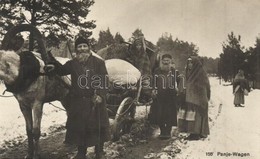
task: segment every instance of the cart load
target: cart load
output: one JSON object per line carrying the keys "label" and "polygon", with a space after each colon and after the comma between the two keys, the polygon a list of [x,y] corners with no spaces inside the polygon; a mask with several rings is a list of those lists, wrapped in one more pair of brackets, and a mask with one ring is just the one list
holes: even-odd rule
{"label": "cart load", "polygon": [[118,85],[133,84],[138,83],[136,82],[140,79],[141,75],[140,71],[130,63],[126,61],[119,59],[108,59],[110,60],[106,60],[105,63],[108,73],[109,77],[109,81],[113,83],[114,84]]}

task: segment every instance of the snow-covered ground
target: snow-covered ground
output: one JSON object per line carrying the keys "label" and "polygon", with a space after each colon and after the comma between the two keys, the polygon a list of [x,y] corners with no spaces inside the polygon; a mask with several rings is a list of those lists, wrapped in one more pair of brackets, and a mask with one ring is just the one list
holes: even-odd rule
{"label": "snow-covered ground", "polygon": [[[16,144],[12,142],[21,142],[25,140],[26,138],[26,134],[25,121],[23,116],[20,110],[18,103],[14,97],[0,97],[0,148],[3,143]],[[47,134],[51,132],[51,126],[54,126],[58,127],[63,125],[64,127],[66,120],[66,112],[57,108],[56,108],[49,104],[45,104],[43,109],[43,113],[41,129],[41,133],[43,134]],[[0,94],[5,91],[5,86],[2,84],[0,84]],[[60,103],[55,101],[56,102],[52,102],[54,105],[60,107],[58,108],[63,108]],[[3,95],[6,96],[11,96],[12,94],[7,92]],[[10,140],[14,140],[10,143],[9,142]]]}
{"label": "snow-covered ground", "polygon": [[209,158],[213,159],[218,158],[247,158],[260,159],[260,127],[259,123],[260,111],[260,90],[253,90],[249,95],[245,97],[245,107],[234,107],[233,102],[234,97],[232,93],[232,85],[227,86],[219,85],[219,81],[215,79],[211,79],[212,99],[213,102],[218,102],[215,100],[220,100],[222,105],[221,107],[221,113],[217,116],[215,121],[211,124],[210,136],[204,140],[194,141],[190,141],[182,147],[182,152],[175,157],[181,159],[187,158],[190,159],[200,159]]}
{"label": "snow-covered ground", "polygon": [[[234,107],[233,102],[232,85],[227,85],[219,84],[219,81],[215,78],[210,78],[212,95],[209,105],[210,134],[209,137],[204,140],[183,142],[179,143],[182,150],[180,154],[177,154],[176,158],[181,159],[189,158],[187,159],[227,158],[241,158],[241,156],[234,156],[235,154],[244,155],[244,158],[260,159],[260,128],[258,120],[260,116],[260,105],[258,101],[260,100],[260,90],[253,90],[246,98],[245,107]],[[0,97],[0,146],[7,141],[14,139],[17,139],[13,141],[21,141],[26,138],[25,129],[25,123],[17,102],[13,97],[9,98]],[[48,104],[44,104],[44,112],[42,122],[42,134],[46,133],[47,135],[51,131],[50,126],[56,126],[64,125],[66,120],[66,113]],[[4,91],[4,87],[1,83],[0,88],[0,93]],[[59,102],[54,102],[53,104],[62,108]],[[7,93],[4,95],[11,95]]]}

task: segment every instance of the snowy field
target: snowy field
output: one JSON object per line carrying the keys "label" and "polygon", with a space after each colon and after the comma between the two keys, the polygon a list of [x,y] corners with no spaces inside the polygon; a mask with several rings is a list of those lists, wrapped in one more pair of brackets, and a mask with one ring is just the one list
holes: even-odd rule
{"label": "snowy field", "polygon": [[[204,140],[194,141],[190,141],[185,144],[181,143],[181,153],[175,157],[179,159],[199,159],[197,158],[205,159],[209,158],[213,159],[218,158],[242,158],[241,156],[235,156],[235,154],[244,156],[243,158],[248,158],[259,159],[260,157],[260,128],[259,124],[260,108],[259,100],[260,96],[260,90],[253,90],[245,99],[245,107],[234,107],[233,102],[232,86],[225,83],[219,84],[219,80],[215,78],[210,78],[212,96],[209,105],[210,136]],[[12,97],[8,98],[0,97],[0,105],[1,109],[0,114],[0,148],[9,141],[23,142],[26,138],[25,129],[25,122],[16,100]],[[52,131],[54,127],[64,126],[66,119],[66,113],[48,104],[45,103],[43,113],[42,126],[41,130],[43,135],[47,135]],[[0,92],[2,93],[5,89],[3,85],[0,85]],[[53,104],[61,108],[63,107],[57,102],[53,102]],[[5,93],[7,96],[12,94]]]}
{"label": "snowy field", "polygon": [[206,140],[190,141],[182,147],[182,152],[178,154],[176,158],[181,159],[199,159],[199,158],[203,159],[228,158],[232,159],[243,158],[260,159],[260,128],[259,124],[260,110],[260,90],[253,90],[249,95],[245,97],[245,107],[234,107],[233,102],[234,97],[232,93],[232,86],[225,84],[219,85],[219,81],[211,78],[212,99],[213,103],[220,101],[221,107],[221,112],[211,124],[210,135]]}
{"label": "snowy field", "polygon": [[[16,142],[21,142],[25,140],[26,138],[26,134],[25,121],[23,116],[20,110],[18,103],[14,97],[0,97],[0,146],[1,148],[3,144],[16,144]],[[53,127],[57,127],[64,126],[66,121],[66,112],[57,108],[56,108],[49,104],[45,104],[43,108],[43,115],[42,119],[41,132],[43,136],[45,136],[51,132]],[[5,88],[4,84],[0,84],[0,93],[4,92]],[[52,102],[54,105],[60,107],[58,108],[63,108],[60,103],[61,102]],[[10,93],[6,92],[4,96],[8,96],[13,95]]]}

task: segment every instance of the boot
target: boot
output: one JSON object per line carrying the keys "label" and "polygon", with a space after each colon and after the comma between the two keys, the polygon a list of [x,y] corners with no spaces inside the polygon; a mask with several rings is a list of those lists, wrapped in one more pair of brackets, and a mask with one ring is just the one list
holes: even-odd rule
{"label": "boot", "polygon": [[73,157],[73,159],[87,159],[86,154],[87,147],[85,146],[78,146],[78,151],[76,155],[76,156]]}
{"label": "boot", "polygon": [[95,148],[96,159],[104,159],[105,157],[105,152],[103,150],[104,143],[102,143],[104,142],[100,143],[100,145],[96,145]]}
{"label": "boot", "polygon": [[164,125],[160,125],[160,133],[159,138],[163,138],[165,135],[165,126]]}
{"label": "boot", "polygon": [[161,134],[160,132],[159,138],[162,140],[169,139],[170,137],[170,135],[168,131],[170,130],[167,130],[166,126],[162,125],[164,126],[160,126]]}
{"label": "boot", "polygon": [[165,133],[165,138],[167,139],[171,138],[171,131],[172,127],[167,125],[166,124]]}
{"label": "boot", "polygon": [[187,140],[191,140],[189,141],[195,140],[199,140],[201,138],[199,134],[190,134],[189,136],[184,139]]}
{"label": "boot", "polygon": [[171,127],[165,126],[161,129],[162,131],[160,132],[162,132],[159,137],[161,138],[159,139],[165,140],[171,138]]}

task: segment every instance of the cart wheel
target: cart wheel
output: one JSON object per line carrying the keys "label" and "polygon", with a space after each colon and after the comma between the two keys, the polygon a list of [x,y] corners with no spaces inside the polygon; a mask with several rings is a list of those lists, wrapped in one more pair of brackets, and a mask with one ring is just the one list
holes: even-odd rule
{"label": "cart wheel", "polygon": [[134,103],[134,102],[133,98],[129,97],[126,97],[120,104],[120,105],[118,108],[117,113],[115,117],[115,119],[112,130],[113,136],[113,141],[115,141],[119,140],[121,134],[128,133],[129,133],[134,120],[135,113],[136,107]]}

